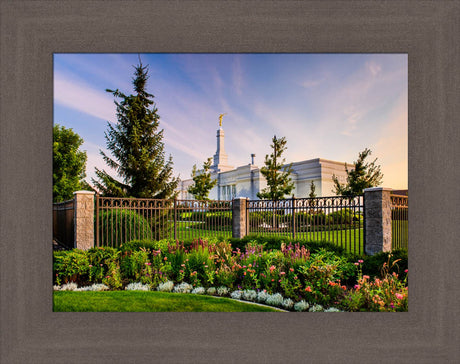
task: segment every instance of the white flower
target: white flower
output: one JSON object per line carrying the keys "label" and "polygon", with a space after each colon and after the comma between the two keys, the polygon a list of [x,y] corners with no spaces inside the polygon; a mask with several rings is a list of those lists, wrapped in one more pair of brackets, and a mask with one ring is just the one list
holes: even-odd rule
{"label": "white flower", "polygon": [[309,306],[309,305],[306,301],[302,300],[294,304],[294,310],[300,312],[308,310]]}
{"label": "white flower", "polygon": [[244,300],[251,301],[255,301],[255,300],[257,297],[257,292],[253,290],[244,290],[242,293],[242,299]]}
{"label": "white flower", "polygon": [[215,295],[217,291],[218,290],[214,287],[209,287],[207,290],[207,294],[210,295]]}
{"label": "white flower", "polygon": [[217,294],[220,296],[224,296],[228,295],[229,290],[228,288],[224,286],[219,286],[217,290]]}
{"label": "white flower", "polygon": [[258,292],[256,299],[257,302],[261,303],[265,303],[269,295],[266,291],[262,291]]}
{"label": "white flower", "polygon": [[128,284],[125,288],[125,290],[133,290],[148,291],[150,290],[150,286],[149,285],[145,285],[140,282],[135,282],[137,283],[132,283]]}
{"label": "white flower", "polygon": [[178,293],[190,293],[193,287],[193,286],[185,282],[183,282],[176,286],[175,285],[173,292]]}
{"label": "white flower", "polygon": [[288,310],[292,308],[294,306],[294,302],[289,298],[285,298],[287,299],[284,299],[282,303],[282,307]]}
{"label": "white flower", "polygon": [[235,290],[237,291],[233,291],[230,296],[231,296],[232,299],[235,299],[240,300],[242,295],[242,291],[240,290]]}
{"label": "white flower", "polygon": [[319,312],[324,311],[324,310],[323,306],[322,306],[318,304],[314,304],[309,310],[309,312]]}
{"label": "white flower", "polygon": [[205,294],[205,288],[203,287],[195,287],[197,288],[193,289],[191,293],[193,294],[197,294],[201,295]]}
{"label": "white flower", "polygon": [[66,284],[65,284],[61,286],[61,291],[73,291],[77,289],[78,287],[76,283],[71,282]]}
{"label": "white flower", "polygon": [[283,301],[283,296],[279,293],[274,293],[276,294],[269,295],[267,299],[266,300],[266,304],[269,305],[278,307],[281,306],[281,305]]}
{"label": "white flower", "polygon": [[159,286],[157,288],[158,291],[165,292],[171,292],[174,286],[174,283],[171,281],[167,281],[167,282],[159,284]]}

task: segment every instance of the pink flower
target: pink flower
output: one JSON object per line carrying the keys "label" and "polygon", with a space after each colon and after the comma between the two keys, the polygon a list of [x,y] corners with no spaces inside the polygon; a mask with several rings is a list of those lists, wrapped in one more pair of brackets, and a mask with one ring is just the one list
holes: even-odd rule
{"label": "pink flower", "polygon": [[363,260],[358,260],[358,263],[363,263]]}
{"label": "pink flower", "polygon": [[285,275],[285,272],[280,272],[280,275]]}
{"label": "pink flower", "polygon": [[294,272],[294,269],[292,268],[289,269],[291,270],[289,271]]}
{"label": "pink flower", "polygon": [[401,294],[397,293],[395,295],[397,299],[401,299],[400,300],[404,298],[405,297]]}
{"label": "pink flower", "polygon": [[405,273],[408,273],[408,269],[407,270],[406,268]]}
{"label": "pink flower", "polygon": [[360,264],[356,262],[353,264],[357,266]]}
{"label": "pink flower", "polygon": [[90,263],[89,267],[93,267]]}
{"label": "pink flower", "polygon": [[273,265],[269,268],[270,270],[270,272],[272,272],[277,268]]}
{"label": "pink flower", "polygon": [[363,275],[363,279],[368,279],[371,278],[367,275]]}
{"label": "pink flower", "polygon": [[185,267],[185,264],[181,264],[181,267]]}

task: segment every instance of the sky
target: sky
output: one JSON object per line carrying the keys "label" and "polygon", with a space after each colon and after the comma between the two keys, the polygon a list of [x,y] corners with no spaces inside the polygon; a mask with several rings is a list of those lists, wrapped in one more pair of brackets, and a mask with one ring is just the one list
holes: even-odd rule
{"label": "sky", "polygon": [[224,113],[222,127],[225,133],[225,150],[228,155],[228,164],[236,167],[251,163],[251,153],[256,154],[255,164],[262,168],[265,156],[271,153],[270,146],[273,136],[287,138],[287,149],[284,155],[288,163],[317,158],[353,163],[365,148],[371,148],[370,162],[376,158],[383,174],[382,188],[406,189],[408,184],[408,77],[407,54],[150,54],[69,54],[54,54],[54,123],[70,128],[85,140],[80,149],[87,152],[86,179],[90,184],[96,167],[117,176],[105,163],[100,155],[100,149],[110,155],[104,134],[108,123],[117,123],[115,97],[105,89],[118,89],[126,94],[134,93],[132,82],[134,66],[138,64],[140,55],[143,64],[148,66],[147,91],[153,94],[160,119],[160,129],[164,129],[165,158],[172,156],[174,167],[173,175],[184,180],[190,178],[193,165],[199,167],[216,152],[216,132],[219,127],[219,115]]}

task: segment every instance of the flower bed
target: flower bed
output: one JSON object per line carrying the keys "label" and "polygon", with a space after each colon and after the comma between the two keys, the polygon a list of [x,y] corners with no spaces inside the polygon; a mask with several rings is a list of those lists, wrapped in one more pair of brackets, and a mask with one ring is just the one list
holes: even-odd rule
{"label": "flower bed", "polygon": [[90,286],[95,283],[103,284],[112,289],[120,289],[132,287],[136,284],[163,291],[202,294],[232,295],[237,299],[264,303],[289,310],[302,311],[306,309],[316,311],[339,308],[349,311],[407,311],[407,277],[401,280],[396,272],[389,273],[398,261],[391,262],[390,258],[384,263],[381,277],[372,279],[362,273],[364,260],[352,261],[347,257],[321,248],[312,253],[305,245],[281,243],[280,249],[265,250],[261,244],[249,243],[244,251],[237,249],[233,250],[230,242],[215,240],[196,240],[189,245],[168,241],[153,242],[146,248],[141,247],[134,249],[95,248],[85,251],[54,252],[55,283],[59,285],[72,282],[81,286]]}

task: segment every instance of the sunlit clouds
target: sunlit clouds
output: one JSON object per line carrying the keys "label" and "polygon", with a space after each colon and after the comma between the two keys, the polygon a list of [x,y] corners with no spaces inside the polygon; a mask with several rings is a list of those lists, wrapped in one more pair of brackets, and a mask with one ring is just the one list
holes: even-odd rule
{"label": "sunlit clouds", "polygon": [[[255,163],[262,167],[265,154],[269,153],[272,135],[285,136],[287,140],[286,160],[294,162],[314,158],[322,158],[352,163],[366,146],[371,149],[373,158],[377,158],[384,174],[383,186],[395,188],[407,188],[407,55],[397,54],[141,54],[142,63],[149,66],[148,92],[154,94],[164,138],[166,157],[173,156],[174,174],[184,179],[189,178],[193,164],[200,165],[215,153],[219,113],[224,113],[225,147],[230,165],[238,166],[250,163],[250,153],[256,153]],[[88,149],[87,178],[94,177],[94,167],[108,170],[97,150],[106,148],[104,133],[108,122],[116,123],[114,96],[104,90],[118,88],[125,93],[132,93],[133,65],[138,64],[138,54],[56,54],[54,58],[54,122],[74,129],[85,141],[82,149]]]}

